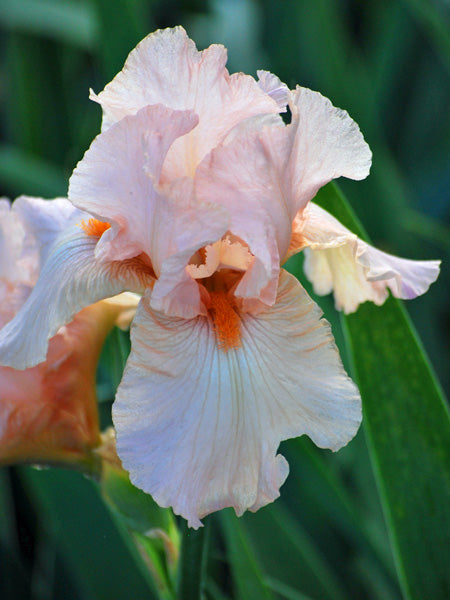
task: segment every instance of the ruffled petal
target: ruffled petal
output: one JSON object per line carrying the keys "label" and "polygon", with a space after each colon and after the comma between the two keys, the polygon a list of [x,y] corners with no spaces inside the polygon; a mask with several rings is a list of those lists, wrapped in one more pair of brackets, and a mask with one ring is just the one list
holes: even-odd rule
{"label": "ruffled petal", "polygon": [[99,240],[95,256],[100,260],[121,260],[144,253],[150,259],[157,278],[152,299],[153,307],[174,316],[192,317],[202,312],[198,287],[185,270],[191,256],[202,246],[216,242],[229,228],[229,213],[209,199],[203,203],[198,202],[194,194],[192,178],[181,178],[169,183],[159,184],[159,173],[167,148],[174,137],[192,126],[197,119],[192,113],[176,111],[158,106],[150,106],[139,111],[136,115],[127,117],[98,136],[72,176],[69,191],[70,199],[112,225]]}
{"label": "ruffled petal", "polygon": [[306,275],[313,285],[315,293],[322,295],[334,292],[336,308],[348,314],[357,310],[359,304],[369,300],[380,305],[387,299],[389,288],[396,298],[411,299],[426,292],[430,285],[438,278],[440,261],[418,261],[399,258],[376,249],[361,240],[342,225],[331,215],[317,205],[311,203],[306,214],[299,220],[295,220],[293,239],[297,239],[298,250],[305,248],[304,270]]}
{"label": "ruffled petal", "polygon": [[193,188],[193,181],[189,178],[184,178],[158,188],[161,193],[161,201],[156,204],[153,219],[155,224],[150,242],[149,254],[158,277],[153,289],[151,301],[153,309],[165,312],[168,315],[189,318],[207,313],[201,301],[198,285],[189,273],[187,267],[191,258],[199,249],[220,239],[229,228],[229,214],[221,206],[211,202],[201,203],[196,199]]}
{"label": "ruffled petal", "polygon": [[220,349],[211,319],[203,317],[187,320],[167,317],[151,310],[148,295],[143,297],[132,330],[132,349],[113,409],[113,418],[117,433],[117,451],[134,484],[152,495],[161,506],[169,506],[188,520],[190,526],[197,528],[206,514],[231,505],[240,516],[246,509],[255,510],[275,499],[288,473],[287,461],[276,453],[281,440],[306,434],[318,445],[336,450],[345,444],[356,434],[361,418],[360,398],[356,387],[344,372],[327,322],[320,319],[321,311],[292,276],[282,271],[276,304],[260,315],[241,314],[241,346],[227,351]]}
{"label": "ruffled petal", "polygon": [[115,295],[127,290],[140,291],[153,284],[152,269],[139,257],[127,261],[113,262],[99,262],[95,257],[95,248],[98,241],[98,237],[86,235],[80,227],[73,227],[61,236],[53,247],[43,268],[38,281],[24,305],[14,318],[0,332],[0,364],[18,369],[22,369],[33,366],[45,360],[49,340],[61,326],[71,321],[74,315],[86,306],[105,298]]}
{"label": "ruffled petal", "polygon": [[[276,126],[266,127],[260,131],[245,131],[228,141],[226,145],[215,148],[202,162],[196,171],[196,190],[201,199],[213,198],[229,210],[232,222],[231,231],[245,241],[256,258],[254,269],[262,266],[266,276],[258,280],[263,287],[267,285],[271,277],[279,275],[273,265],[288,253],[292,230],[292,222],[298,213],[302,211],[320,187],[335,177],[344,176],[357,179],[367,176],[370,167],[371,153],[358,128],[345,111],[333,107],[330,101],[316,92],[301,87],[291,94],[292,123],[285,127]],[[244,297],[244,286],[255,296],[259,293],[255,277],[254,286],[248,284],[256,271],[249,269],[236,292]],[[273,253],[267,257],[267,250],[274,238],[277,243],[278,257]],[[266,250],[265,257],[257,242],[261,240]],[[268,78],[267,83],[269,90],[273,80]]]}
{"label": "ruffled petal", "polygon": [[200,53],[181,26],[170,29],[158,30],[145,38],[130,54],[123,69],[99,95],[91,97],[101,104],[104,112],[103,129],[127,115],[134,114],[144,106],[160,103],[171,108],[181,110],[192,109],[200,118],[200,123],[190,134],[176,142],[170,152],[165,168],[168,178],[187,175],[192,176],[196,166],[207,153],[224,139],[228,132],[241,121],[260,114],[280,112],[277,102],[259,88],[255,80],[250,76],[240,73],[230,76],[225,68],[227,53],[223,46],[213,45]]}
{"label": "ruffled petal", "polygon": [[292,195],[297,211],[302,209],[316,194],[321,187],[330,181],[341,176],[357,180],[364,179],[369,174],[372,154],[357,125],[344,110],[334,107],[329,100],[317,92],[298,86],[291,96],[290,108],[292,112],[292,123],[287,127],[291,140],[291,150],[286,173],[289,182],[288,187]]}
{"label": "ruffled petal", "polygon": [[111,228],[104,235],[97,249],[97,256],[111,260],[119,260],[132,257],[143,252],[149,253],[152,237],[160,225],[154,220],[155,206],[160,200],[155,187],[158,183],[163,162],[169,147],[177,137],[192,129],[197,122],[197,117],[190,111],[175,111],[158,105],[144,108],[135,115],[126,117],[96,138],[70,178],[69,199],[77,206],[93,214],[99,219],[111,223]]}

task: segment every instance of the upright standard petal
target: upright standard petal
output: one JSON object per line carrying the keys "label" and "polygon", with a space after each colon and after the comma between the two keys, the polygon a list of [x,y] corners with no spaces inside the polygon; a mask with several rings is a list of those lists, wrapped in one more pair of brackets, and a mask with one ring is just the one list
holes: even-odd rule
{"label": "upright standard petal", "polygon": [[26,302],[17,314],[0,332],[0,364],[18,369],[28,368],[45,360],[49,340],[61,326],[70,322],[74,315],[83,308],[93,303],[128,290],[141,291],[152,285],[154,273],[150,265],[140,257],[122,261],[100,262],[95,257],[95,250],[99,237],[87,234],[82,227],[72,227],[58,239],[51,251],[36,284]]}
{"label": "upright standard petal", "polygon": [[275,499],[288,473],[288,465],[284,458],[276,453],[281,440],[306,434],[319,446],[337,450],[355,435],[361,419],[359,392],[344,371],[327,322],[320,319],[321,312],[292,275],[281,272],[277,301],[270,309],[257,315],[240,313],[240,346],[226,349],[220,344],[212,319],[200,316],[190,320],[171,318],[152,310],[147,295],[139,307],[132,331],[132,349],[113,409],[113,418],[117,433],[117,451],[134,484],[152,495],[161,506],[170,506],[196,528],[201,525],[200,519],[211,512],[231,505],[240,516],[246,509],[256,510]]}
{"label": "upright standard petal", "polygon": [[341,176],[357,180],[364,179],[369,174],[372,154],[358,126],[344,110],[334,107],[329,99],[314,91],[298,86],[291,96],[290,108],[292,112],[292,121],[288,128],[291,141],[288,166],[286,170],[287,184],[293,196],[297,211],[302,209],[316,194],[321,187],[330,181]]}
{"label": "upright standard petal", "polygon": [[188,266],[190,258],[201,248],[219,240],[229,228],[230,221],[228,212],[220,205],[210,202],[200,203],[194,194],[193,181],[189,178],[182,178],[159,189],[162,196],[155,209],[154,219],[158,226],[154,227],[150,247],[149,254],[158,277],[153,289],[151,301],[152,308],[163,312],[168,315],[190,318],[207,313],[201,301],[199,287],[189,272]]}
{"label": "upright standard petal", "polygon": [[278,185],[278,176],[269,160],[267,160],[258,133],[247,136],[237,138],[225,146],[221,146],[213,150],[202,162],[197,170],[195,178],[195,189],[199,200],[206,203],[210,199],[227,210],[230,216],[230,232],[245,242],[248,246],[255,259],[238,284],[235,294],[241,298],[256,298],[269,305],[275,302],[280,260],[280,252],[285,253],[290,237],[292,216]]}
{"label": "upright standard petal", "polygon": [[160,225],[154,217],[158,194],[155,188],[159,181],[161,170],[167,151],[176,138],[191,130],[199,119],[190,111],[176,111],[158,105],[144,108],[135,115],[126,117],[98,136],[77,166],[70,180],[69,198],[76,206],[93,214],[99,219],[111,223],[111,228],[104,235],[97,249],[97,256],[113,260],[121,260],[149,251],[153,234]]}
{"label": "upright standard petal", "polygon": [[[343,111],[332,106],[331,102],[320,94],[307,89],[298,87],[290,96],[290,105],[292,112],[292,121],[287,127],[268,126],[259,131],[248,129],[225,144],[216,148],[202,161],[196,173],[196,189],[201,199],[214,197],[214,201],[227,207],[231,215],[232,224],[231,231],[246,241],[255,256],[259,259],[259,253],[252,247],[257,239],[267,248],[267,239],[275,236],[281,260],[287,254],[291,237],[292,221],[306,206],[322,185],[339,176],[360,179],[368,175],[371,159],[371,153],[356,123]],[[275,75],[264,80],[269,90]],[[252,274],[251,269],[242,282],[242,286],[249,280]],[[267,262],[263,261],[265,271],[269,271]]]}
{"label": "upright standard petal", "polygon": [[181,26],[170,29],[158,30],[145,38],[129,55],[123,69],[98,97],[92,97],[102,105],[104,114],[103,130],[127,115],[134,114],[144,106],[160,103],[173,109],[194,111],[200,118],[199,124],[190,134],[176,142],[170,152],[165,169],[170,176],[192,176],[198,163],[211,149],[223,141],[228,132],[243,120],[265,113],[276,113],[280,111],[276,100],[262,90],[251,76],[240,73],[230,76],[225,68],[227,53],[223,46],[213,45],[200,53]]}
{"label": "upright standard petal", "polygon": [[389,288],[396,298],[411,299],[426,292],[429,287],[438,277],[440,261],[418,261],[399,258],[378,250],[361,240],[342,225],[330,214],[312,202],[306,213],[299,219],[294,222],[293,237],[297,243],[297,251],[305,247],[304,271],[306,275],[313,285],[315,293],[322,295],[334,292],[336,308],[342,310],[347,314],[356,311],[360,303],[370,300],[379,305],[386,301]]}

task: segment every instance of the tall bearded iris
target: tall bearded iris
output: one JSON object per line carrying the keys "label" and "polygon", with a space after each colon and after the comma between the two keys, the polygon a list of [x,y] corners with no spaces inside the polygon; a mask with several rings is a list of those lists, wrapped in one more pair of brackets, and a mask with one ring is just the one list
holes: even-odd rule
{"label": "tall bearded iris", "polygon": [[[91,95],[103,108],[103,128],[70,178],[69,200],[86,216],[58,238],[29,301],[0,336],[0,360],[22,369],[45,359],[48,338],[82,306],[127,289],[143,293],[132,328],[132,348],[113,409],[118,453],[134,484],[149,492],[161,506],[170,506],[196,528],[204,515],[230,505],[240,514],[274,501],[288,473],[287,461],[276,452],[281,440],[306,434],[319,446],[338,450],[356,434],[361,418],[360,394],[343,369],[327,322],[297,280],[279,266],[288,256],[308,246],[310,253],[332,251],[357,244],[352,234],[321,226],[332,217],[309,204],[319,188],[336,176],[363,179],[370,171],[371,153],[354,121],[317,92],[298,87],[292,92],[271,73],[259,72],[259,81],[241,73],[230,76],[225,68],[226,50],[217,44],[200,53],[181,27],[156,32],[143,40],[128,58],[124,68],[99,96]],[[405,281],[420,280],[413,293],[421,293],[437,275],[437,264],[404,262],[369,248],[365,253],[350,251],[350,263],[357,262],[351,286],[358,286],[361,265],[364,283],[376,273],[376,286],[402,295]],[[328,290],[346,294],[338,281],[339,259],[333,259],[327,281]],[[286,126],[280,116],[288,104],[293,117]]]}

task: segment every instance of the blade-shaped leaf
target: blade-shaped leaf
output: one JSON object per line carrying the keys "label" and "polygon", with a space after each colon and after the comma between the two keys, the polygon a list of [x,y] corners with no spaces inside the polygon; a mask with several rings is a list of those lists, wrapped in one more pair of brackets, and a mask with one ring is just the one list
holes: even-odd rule
{"label": "blade-shaped leaf", "polygon": [[242,523],[231,511],[231,509],[225,509],[220,515],[225,537],[228,558],[232,573],[235,589],[235,596],[236,600],[269,600],[273,599],[273,595],[269,587],[264,580],[264,576],[260,565],[258,562],[245,531]]}
{"label": "blade-shaped leaf", "polygon": [[[405,596],[413,599],[450,597],[450,572],[448,568],[450,519],[450,424],[448,412],[442,393],[407,314],[399,301],[390,297],[381,308],[367,302],[354,314],[342,318],[355,375],[363,400],[364,422],[373,465],[391,537],[399,577]],[[361,235],[362,231],[345,200],[334,185],[328,185],[316,196],[316,201],[356,233]]]}

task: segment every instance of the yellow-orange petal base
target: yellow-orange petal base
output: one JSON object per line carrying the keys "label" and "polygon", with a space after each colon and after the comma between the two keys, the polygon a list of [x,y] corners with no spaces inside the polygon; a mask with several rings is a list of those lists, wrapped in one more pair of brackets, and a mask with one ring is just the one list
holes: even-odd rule
{"label": "yellow-orange petal base", "polygon": [[213,320],[218,346],[222,350],[227,351],[231,349],[240,347],[241,343],[240,318],[235,305],[229,295],[224,291],[209,291],[210,301],[209,312]]}

